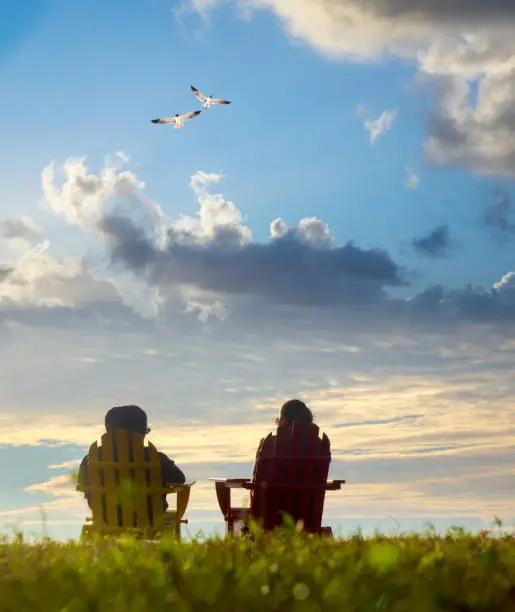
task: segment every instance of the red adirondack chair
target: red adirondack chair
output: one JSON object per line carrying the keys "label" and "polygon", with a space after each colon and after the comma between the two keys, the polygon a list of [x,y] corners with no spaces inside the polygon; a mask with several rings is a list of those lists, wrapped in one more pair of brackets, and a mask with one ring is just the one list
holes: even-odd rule
{"label": "red adirondack chair", "polygon": [[[331,460],[330,443],[325,433],[319,438],[319,428],[315,424],[292,421],[278,427],[276,435],[270,434],[262,440],[257,455],[253,478],[220,479],[214,478],[218,502],[227,524],[227,531],[232,534],[236,522],[242,521],[246,523],[250,516],[261,524],[265,530],[271,530],[281,525],[285,513],[297,521],[302,521],[304,531],[317,534],[332,533],[330,528],[321,527],[324,502],[326,491],[339,490],[346,481],[342,480],[327,481],[329,466]],[[249,508],[231,507],[231,489],[237,488],[250,490],[251,503]]]}

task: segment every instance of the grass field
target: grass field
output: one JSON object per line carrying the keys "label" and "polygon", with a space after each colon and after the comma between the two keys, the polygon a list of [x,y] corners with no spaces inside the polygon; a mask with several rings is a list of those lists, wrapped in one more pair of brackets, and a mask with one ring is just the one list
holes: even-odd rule
{"label": "grass field", "polygon": [[20,536],[0,541],[0,612],[51,611],[73,612],[100,611],[229,611],[364,612],[380,611],[413,612],[455,611],[515,612],[515,538],[507,534],[493,538],[486,534],[470,536],[454,530],[444,537],[429,534],[364,539],[358,535],[345,540],[323,540],[289,532],[255,536],[254,541],[246,538],[196,540],[182,543],[166,540],[158,544],[139,542],[129,538],[86,544],[76,542],[60,543],[49,540],[29,544]]}

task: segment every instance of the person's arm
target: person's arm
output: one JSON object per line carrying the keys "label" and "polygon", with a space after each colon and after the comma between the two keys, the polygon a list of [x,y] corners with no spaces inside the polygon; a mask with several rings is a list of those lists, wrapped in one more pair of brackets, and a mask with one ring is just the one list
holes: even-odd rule
{"label": "person's arm", "polygon": [[168,457],[163,453],[159,453],[160,455],[162,471],[163,481],[164,484],[184,484],[186,480],[185,476],[181,469]]}
{"label": "person's arm", "polygon": [[253,468],[252,479],[253,483],[254,482],[256,477],[257,469],[258,464],[262,449],[262,445],[265,438],[262,438],[259,443],[258,448],[256,452],[256,456]]}
{"label": "person's arm", "polygon": [[87,474],[88,458],[87,454],[82,460],[78,470],[77,479],[77,489],[83,491],[84,496],[87,501],[89,506],[90,498],[89,493],[83,490],[83,488],[87,483]]}

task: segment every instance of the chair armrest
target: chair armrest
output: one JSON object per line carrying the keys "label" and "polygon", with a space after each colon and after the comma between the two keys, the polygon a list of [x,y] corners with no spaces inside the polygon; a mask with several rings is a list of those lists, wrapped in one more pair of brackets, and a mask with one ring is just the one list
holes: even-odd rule
{"label": "chair armrest", "polygon": [[230,488],[243,488],[245,483],[250,482],[251,478],[230,478],[226,479],[222,478],[210,478],[210,482],[211,481],[215,482],[215,487],[224,486]]}
{"label": "chair armrest", "polygon": [[225,518],[227,518],[230,512],[231,506],[231,497],[230,490],[233,488],[243,488],[244,484],[251,480],[248,478],[234,478],[230,479],[216,478],[211,478],[209,479],[215,483],[216,494],[220,509]]}
{"label": "chair armrest", "polygon": [[343,484],[347,484],[345,480],[333,480],[331,481],[327,481],[326,486],[326,490],[339,490],[341,489]]}
{"label": "chair armrest", "polygon": [[220,478],[210,478],[210,481],[214,482],[217,491],[223,489],[230,489],[249,488],[245,485],[252,480],[249,478],[226,478],[228,479]]}
{"label": "chair armrest", "polygon": [[244,489],[256,490],[256,489],[277,491],[290,492],[302,492],[336,490],[341,488],[342,481],[329,481],[328,483],[314,484],[293,484],[271,483],[264,482],[258,483],[249,482],[242,485]]}
{"label": "chair armrest", "polygon": [[190,489],[195,483],[195,481],[185,483],[181,484],[168,484],[163,487],[164,491],[162,492],[166,492],[166,494],[174,493],[178,493],[185,490],[186,489]]}

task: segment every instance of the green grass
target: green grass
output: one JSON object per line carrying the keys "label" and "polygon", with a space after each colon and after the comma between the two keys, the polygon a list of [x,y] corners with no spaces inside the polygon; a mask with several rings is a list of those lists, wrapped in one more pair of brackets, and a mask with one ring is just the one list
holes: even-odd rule
{"label": "green grass", "polygon": [[109,612],[168,611],[220,611],[263,612],[267,611],[302,612],[330,611],[347,612],[391,611],[400,612],[473,612],[515,612],[515,538],[507,534],[496,538],[483,534],[471,537],[455,529],[442,538],[433,534],[365,539],[358,535],[345,540],[319,539],[289,532],[254,536],[254,541],[247,538],[197,540],[182,543],[166,540],[156,544],[126,539],[83,544],[77,542],[59,543],[47,539],[31,544],[24,541],[23,536],[0,540],[0,612],[57,611],[68,612],[103,611]]}

